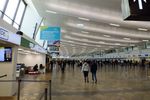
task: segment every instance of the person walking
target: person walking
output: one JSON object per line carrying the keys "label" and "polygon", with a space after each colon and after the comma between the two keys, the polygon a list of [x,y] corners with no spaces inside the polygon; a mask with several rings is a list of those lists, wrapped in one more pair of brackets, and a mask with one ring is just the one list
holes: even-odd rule
{"label": "person walking", "polygon": [[96,78],[97,66],[96,61],[93,61],[90,68],[92,74],[92,78],[93,84],[94,82],[97,83],[97,76]]}
{"label": "person walking", "polygon": [[88,63],[86,62],[84,62],[82,66],[81,72],[82,71],[83,72],[85,83],[87,82],[88,84],[89,82],[88,74],[90,69]]}

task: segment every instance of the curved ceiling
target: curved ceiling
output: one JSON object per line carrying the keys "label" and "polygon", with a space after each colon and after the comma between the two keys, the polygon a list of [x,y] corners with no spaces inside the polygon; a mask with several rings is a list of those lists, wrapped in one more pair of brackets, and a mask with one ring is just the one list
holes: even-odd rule
{"label": "curved ceiling", "polygon": [[61,43],[63,47],[62,47],[61,51],[63,54],[70,55],[86,53],[92,52],[100,50],[103,50],[125,46],[135,45],[139,43],[144,41],[148,41],[150,38],[149,31],[150,27],[150,23],[139,21],[141,22],[135,21],[124,21],[122,16],[121,7],[121,0],[32,0],[32,1],[34,5],[41,17],[45,18],[45,24],[49,26],[60,26],[62,30],[62,39]]}

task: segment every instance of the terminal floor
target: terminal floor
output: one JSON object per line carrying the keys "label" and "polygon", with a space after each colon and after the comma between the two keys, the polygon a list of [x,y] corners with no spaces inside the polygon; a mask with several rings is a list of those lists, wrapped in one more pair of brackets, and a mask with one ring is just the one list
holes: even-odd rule
{"label": "terminal floor", "polygon": [[[118,67],[104,66],[106,67],[99,68],[97,72],[98,84],[92,83],[91,77],[91,73],[89,73],[89,77],[90,81],[89,83],[84,83],[83,77],[83,73],[81,72],[80,68],[76,67],[74,70],[70,67],[66,67],[66,69],[64,73],[62,73],[60,69],[55,67],[53,70],[51,74],[52,84],[52,100],[150,100],[150,68],[146,67],[147,68],[135,67]],[[24,86],[21,91],[21,100],[40,100],[41,96],[44,91],[44,88],[48,85],[44,83],[25,83]],[[35,79],[39,80],[50,79],[50,74],[43,74],[36,76],[31,75],[33,76],[26,77],[26,79]]]}

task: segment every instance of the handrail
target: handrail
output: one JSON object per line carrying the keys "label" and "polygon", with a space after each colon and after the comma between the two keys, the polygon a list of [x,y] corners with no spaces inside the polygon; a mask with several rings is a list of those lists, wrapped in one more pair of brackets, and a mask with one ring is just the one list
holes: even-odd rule
{"label": "handrail", "polygon": [[[49,100],[51,100],[51,80],[25,80],[19,79],[17,80],[0,80],[0,82],[18,82],[18,87],[17,100],[20,100],[20,92],[21,82],[45,82],[49,83]],[[47,100],[46,95],[47,94],[47,90],[44,92],[46,92],[45,96],[45,100]],[[5,77],[7,75],[2,75]]]}
{"label": "handrail", "polygon": [[7,77],[7,74],[0,76],[0,78]]}

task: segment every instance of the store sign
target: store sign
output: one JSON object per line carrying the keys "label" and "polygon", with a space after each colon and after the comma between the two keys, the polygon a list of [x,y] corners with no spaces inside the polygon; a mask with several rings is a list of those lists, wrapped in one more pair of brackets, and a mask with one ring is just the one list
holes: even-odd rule
{"label": "store sign", "polygon": [[7,30],[1,27],[0,28],[0,38],[1,40],[9,42],[15,44],[20,45],[21,41],[21,36],[18,35],[10,32]]}
{"label": "store sign", "polygon": [[60,33],[60,27],[51,27],[43,26],[39,29],[41,29],[40,35],[40,39],[43,40],[56,41],[60,40],[60,35],[61,31]]}
{"label": "store sign", "polygon": [[0,28],[0,39],[8,40],[9,39],[9,35],[8,31],[2,28]]}
{"label": "store sign", "polygon": [[46,55],[47,51],[45,49],[38,45],[33,43],[33,42],[30,41],[22,37],[21,40],[21,46],[28,48],[30,48],[30,49],[41,53],[45,53]]}
{"label": "store sign", "polygon": [[31,49],[33,50],[41,53],[45,53],[46,55],[47,51],[45,49],[38,45],[36,45],[32,48]]}
{"label": "store sign", "polygon": [[122,10],[123,16],[125,20],[131,20],[146,21],[150,21],[150,11],[149,13],[150,7],[150,0],[122,0]]}

